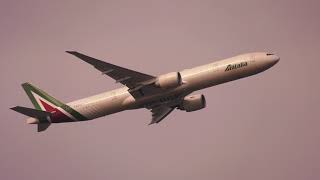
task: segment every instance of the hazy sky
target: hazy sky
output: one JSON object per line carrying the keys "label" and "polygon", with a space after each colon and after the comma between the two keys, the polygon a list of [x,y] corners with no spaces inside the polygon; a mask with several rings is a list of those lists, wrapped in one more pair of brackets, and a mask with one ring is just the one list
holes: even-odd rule
{"label": "hazy sky", "polygon": [[[203,180],[299,180],[303,179],[316,180],[320,178],[320,120],[319,116],[320,104],[320,69],[320,20],[319,1],[272,0],[206,1],[169,0],[103,1],[46,1],[42,0],[30,1],[0,0],[0,77],[1,81],[0,162],[0,179],[30,179],[35,180],[52,179],[83,179],[142,180],[146,179]],[[279,63],[267,71],[255,76],[203,90],[197,93],[203,93],[207,100],[207,108],[193,113],[175,111],[158,125],[147,126],[151,119],[151,113],[144,109],[119,113],[91,121],[79,123],[53,124],[45,133],[36,133],[36,126],[26,124],[24,116],[8,109],[16,105],[33,107],[20,85],[24,82],[31,82],[63,102],[67,102],[120,87],[114,81],[72,56],[63,51],[76,50],[115,64],[154,75],[189,68],[247,52],[263,51],[276,53],[281,59]]]}

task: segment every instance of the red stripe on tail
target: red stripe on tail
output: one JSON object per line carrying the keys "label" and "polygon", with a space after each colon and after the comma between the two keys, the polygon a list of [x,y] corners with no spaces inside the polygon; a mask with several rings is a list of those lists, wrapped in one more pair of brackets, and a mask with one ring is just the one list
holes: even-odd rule
{"label": "red stripe on tail", "polygon": [[52,113],[51,118],[51,122],[54,123],[71,122],[75,121],[73,120],[58,109],[54,107],[53,107],[50,105],[41,100],[40,99],[41,104],[42,104],[46,111]]}

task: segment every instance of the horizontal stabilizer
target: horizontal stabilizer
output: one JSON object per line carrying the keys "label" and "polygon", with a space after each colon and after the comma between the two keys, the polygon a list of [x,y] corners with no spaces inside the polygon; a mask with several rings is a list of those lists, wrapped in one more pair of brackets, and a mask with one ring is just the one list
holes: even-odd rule
{"label": "horizontal stabilizer", "polygon": [[25,107],[17,106],[12,108],[11,109],[13,110],[20,113],[30,117],[39,118],[43,117],[47,117],[51,115],[51,113],[44,111],[34,109]]}
{"label": "horizontal stabilizer", "polygon": [[[40,132],[46,130],[51,124],[49,120],[52,113],[35,109],[28,108],[26,107],[17,106],[10,109],[20,113],[33,118],[37,118],[33,120],[36,120],[38,122],[36,123],[38,127],[37,129],[39,133]],[[27,119],[27,123],[32,124],[34,124],[33,122],[29,123]],[[32,120],[34,119],[30,119]],[[40,124],[39,122],[40,120]]]}
{"label": "horizontal stabilizer", "polygon": [[39,132],[44,131],[52,124],[50,123],[41,123],[39,125],[38,123],[37,131]]}

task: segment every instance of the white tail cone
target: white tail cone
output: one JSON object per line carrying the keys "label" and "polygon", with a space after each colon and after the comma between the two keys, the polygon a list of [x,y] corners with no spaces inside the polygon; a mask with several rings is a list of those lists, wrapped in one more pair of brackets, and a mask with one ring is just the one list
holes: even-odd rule
{"label": "white tail cone", "polygon": [[28,118],[27,120],[27,124],[38,124],[39,122],[39,120],[35,118]]}

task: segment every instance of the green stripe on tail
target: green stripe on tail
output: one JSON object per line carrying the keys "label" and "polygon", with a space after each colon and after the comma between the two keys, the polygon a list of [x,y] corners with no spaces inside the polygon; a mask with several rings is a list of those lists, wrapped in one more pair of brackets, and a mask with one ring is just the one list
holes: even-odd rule
{"label": "green stripe on tail", "polygon": [[34,94],[36,94],[42,98],[56,106],[61,108],[70,114],[79,121],[88,120],[88,118],[87,118],[69,106],[56,99],[48,94],[42,90],[36,87],[29,83],[23,83],[22,86],[28,96],[35,107],[35,108],[39,110],[43,110],[38,102],[35,97]]}

